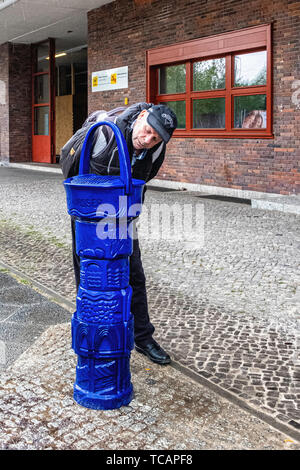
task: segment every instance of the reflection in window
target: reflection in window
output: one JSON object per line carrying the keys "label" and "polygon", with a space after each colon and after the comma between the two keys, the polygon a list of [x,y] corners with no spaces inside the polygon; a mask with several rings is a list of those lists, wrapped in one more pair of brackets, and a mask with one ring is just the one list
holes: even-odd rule
{"label": "reflection in window", "polygon": [[196,91],[217,89],[221,89],[225,88],[225,58],[207,60],[199,62],[195,62],[193,65],[193,90]]}
{"label": "reflection in window", "polygon": [[47,42],[46,44],[42,44],[37,47],[36,54],[36,68],[35,72],[44,72],[49,70],[49,46]]}
{"label": "reflection in window", "polygon": [[207,99],[195,100],[193,102],[193,128],[225,128],[225,98],[211,98]]}
{"label": "reflection in window", "polygon": [[266,128],[266,95],[254,95],[250,96],[236,96],[234,99],[234,127],[236,128],[253,129]]}
{"label": "reflection in window", "polygon": [[71,65],[69,64],[67,65],[60,65],[56,66],[55,82],[56,96],[60,96],[73,94],[72,93],[72,78]]}
{"label": "reflection in window", "polygon": [[34,102],[35,104],[48,103],[49,101],[49,76],[48,74],[45,74],[41,75],[35,76],[34,81],[35,81],[34,86]]}
{"label": "reflection in window", "polygon": [[180,129],[184,129],[186,126],[186,102],[184,101],[169,101],[167,102],[161,103],[167,105],[169,108],[173,110],[176,115],[178,123],[177,128]]}
{"label": "reflection in window", "polygon": [[186,89],[186,67],[184,63],[179,65],[171,66],[166,66],[160,67],[159,72],[159,94],[167,94],[180,93],[184,93]]}
{"label": "reflection in window", "polygon": [[234,58],[234,86],[239,87],[245,86],[264,85],[266,84],[266,51],[262,51],[246,54],[236,55]]}
{"label": "reflection in window", "polygon": [[39,106],[41,107],[36,107],[34,110],[34,135],[49,135],[49,106]]}

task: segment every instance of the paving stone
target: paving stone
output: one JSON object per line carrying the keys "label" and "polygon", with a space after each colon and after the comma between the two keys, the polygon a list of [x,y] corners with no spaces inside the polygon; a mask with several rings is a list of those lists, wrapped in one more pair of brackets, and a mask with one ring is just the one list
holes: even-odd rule
{"label": "paving stone", "polygon": [[26,287],[21,284],[16,285],[18,286],[12,286],[8,287],[0,288],[0,296],[1,302],[5,304],[30,305],[43,301],[43,297],[39,294],[34,292],[30,292]]}
{"label": "paving stone", "polygon": [[[0,322],[3,322],[10,318],[12,315],[16,313],[16,305],[14,304],[6,304],[2,302],[0,302]],[[19,308],[21,308],[20,305]]]}
{"label": "paving stone", "polygon": [[30,309],[23,308],[19,308],[15,314],[10,317],[10,321],[20,324],[20,323],[33,324],[39,323],[41,324],[48,325],[66,322],[66,321],[70,321],[72,315],[64,309],[58,305],[52,302],[47,301],[44,299],[40,304],[31,305]]}
{"label": "paving stone", "polygon": [[11,322],[2,322],[0,325],[0,337],[2,342],[9,343],[15,343],[19,344],[22,343],[28,346],[37,339],[40,335],[46,328],[42,325],[27,325],[19,324]]}

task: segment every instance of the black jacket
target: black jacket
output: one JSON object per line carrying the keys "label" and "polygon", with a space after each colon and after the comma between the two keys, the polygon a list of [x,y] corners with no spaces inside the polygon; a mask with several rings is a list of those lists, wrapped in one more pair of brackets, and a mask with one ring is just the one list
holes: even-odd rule
{"label": "black jacket", "polygon": [[[106,141],[106,146],[99,152],[91,157],[90,162],[90,172],[97,174],[110,174],[112,175],[119,174],[119,158],[116,140],[110,131],[103,127],[102,132]],[[146,156],[141,160],[136,160],[132,170],[132,177],[143,180],[147,182],[156,176],[164,160],[166,145],[163,141],[151,148],[147,150]],[[152,104],[142,102],[131,106],[119,115],[115,122],[122,132],[126,141],[131,161],[132,160],[134,149],[132,143],[132,125],[142,110],[150,108]]]}

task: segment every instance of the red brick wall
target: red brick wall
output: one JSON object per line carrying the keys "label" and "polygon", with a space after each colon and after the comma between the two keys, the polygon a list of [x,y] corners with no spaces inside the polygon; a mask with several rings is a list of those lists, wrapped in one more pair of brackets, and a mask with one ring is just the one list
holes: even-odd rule
{"label": "red brick wall", "polygon": [[17,162],[32,161],[31,149],[32,123],[31,113],[32,107],[31,94],[31,49],[30,45],[16,44],[10,44],[9,88],[10,127],[10,162]]}
{"label": "red brick wall", "polygon": [[0,162],[8,162],[9,158],[9,111],[8,88],[9,66],[9,47],[7,43],[0,46],[0,65],[1,63],[0,72]]}
{"label": "red brick wall", "polygon": [[15,45],[7,43],[0,46],[0,152],[0,162],[8,162],[31,161],[31,101],[31,54],[29,45]]}
{"label": "red brick wall", "polygon": [[[300,5],[299,1],[277,0],[179,0],[157,0],[142,2],[135,0],[119,0],[88,13],[88,38],[89,52],[88,57],[89,79],[89,112],[99,109],[107,109],[123,104],[125,95],[129,97],[129,104],[146,100],[146,83],[145,50],[157,47],[266,23],[273,23],[273,140],[255,139],[233,139],[173,138],[168,145],[167,157],[157,177],[162,179],[250,190],[287,194],[300,192],[300,83],[296,84],[300,77]],[[129,89],[112,92],[91,92],[91,72],[121,66],[129,66]]]}

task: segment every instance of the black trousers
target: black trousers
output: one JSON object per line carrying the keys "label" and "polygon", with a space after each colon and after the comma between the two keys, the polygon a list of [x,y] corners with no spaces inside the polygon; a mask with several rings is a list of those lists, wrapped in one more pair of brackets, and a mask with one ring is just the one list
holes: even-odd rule
{"label": "black trousers", "polygon": [[[134,315],[134,335],[136,344],[143,346],[147,344],[152,338],[155,329],[150,320],[148,310],[146,286],[146,282],[141,258],[141,254],[138,239],[133,239],[133,252],[130,258],[130,284],[132,288],[131,313]],[[80,258],[76,253],[75,223],[75,219],[71,219],[72,237],[73,262],[76,285],[77,291],[80,283]]]}

